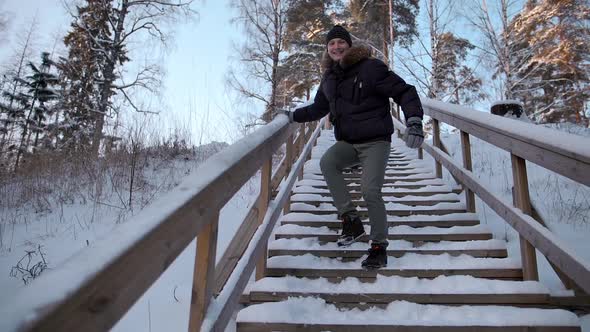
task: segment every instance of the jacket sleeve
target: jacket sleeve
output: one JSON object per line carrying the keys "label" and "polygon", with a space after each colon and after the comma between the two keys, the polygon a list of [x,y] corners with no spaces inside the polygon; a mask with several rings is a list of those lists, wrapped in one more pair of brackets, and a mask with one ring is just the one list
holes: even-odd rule
{"label": "jacket sleeve", "polygon": [[298,123],[315,121],[320,119],[329,113],[330,110],[328,101],[324,93],[322,88],[323,84],[323,80],[317,91],[312,104],[296,109],[293,114],[293,120]]}
{"label": "jacket sleeve", "polygon": [[423,118],[423,109],[417,92],[414,86],[406,83],[401,77],[388,69],[387,65],[380,60],[374,59],[374,65],[370,67],[372,71],[371,75],[375,78],[375,88],[378,93],[391,98],[401,107],[406,119],[413,117]]}

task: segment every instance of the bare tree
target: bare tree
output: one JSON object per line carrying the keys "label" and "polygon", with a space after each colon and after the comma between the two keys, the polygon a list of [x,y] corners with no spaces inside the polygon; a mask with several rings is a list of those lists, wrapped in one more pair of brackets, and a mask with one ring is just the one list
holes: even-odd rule
{"label": "bare tree", "polygon": [[[238,10],[239,14],[233,21],[242,25],[245,30],[247,38],[240,51],[240,61],[244,67],[246,77],[242,78],[233,68],[228,72],[227,83],[234,89],[247,98],[251,98],[263,103],[265,108],[262,118],[263,122],[270,122],[276,109],[280,82],[279,77],[280,54],[284,49],[285,45],[284,40],[287,12],[287,0],[232,0],[232,6]],[[263,84],[257,90],[256,84]]]}

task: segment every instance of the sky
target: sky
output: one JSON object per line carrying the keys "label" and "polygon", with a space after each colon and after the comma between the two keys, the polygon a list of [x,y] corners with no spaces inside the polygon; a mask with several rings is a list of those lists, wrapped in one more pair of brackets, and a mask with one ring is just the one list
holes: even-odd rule
{"label": "sky", "polygon": [[[141,56],[134,56],[137,61],[142,57],[161,60],[166,73],[164,81],[164,88],[158,101],[146,101],[161,114],[155,122],[163,127],[170,126],[190,127],[193,143],[205,143],[216,140],[233,141],[238,138],[234,125],[238,113],[243,111],[231,108],[231,97],[227,94],[224,79],[232,49],[232,40],[239,40],[239,28],[230,22],[232,11],[228,4],[229,0],[204,1],[196,0],[192,7],[200,13],[194,21],[181,20],[170,26],[174,34],[174,41],[163,50],[153,47],[141,50]],[[51,47],[58,36],[63,36],[69,29],[70,19],[63,5],[63,0],[0,0],[0,11],[9,13],[10,21],[7,34],[0,37],[0,64],[4,61],[13,49],[17,31],[28,24],[36,14],[40,32],[48,31],[50,34],[40,33],[39,44],[45,48]]]}

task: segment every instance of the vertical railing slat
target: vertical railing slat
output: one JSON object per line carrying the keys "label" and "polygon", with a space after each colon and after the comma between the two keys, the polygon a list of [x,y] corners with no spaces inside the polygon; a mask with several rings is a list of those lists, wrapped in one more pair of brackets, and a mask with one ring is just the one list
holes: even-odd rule
{"label": "vertical railing slat", "polygon": [[[514,187],[514,200],[516,203],[516,207],[520,209],[527,215],[532,215],[532,211],[529,192],[526,165],[526,160],[511,153]],[[522,258],[523,274],[524,280],[539,280],[537,266],[536,251],[532,244],[521,236],[520,237],[521,254]]]}
{"label": "vertical railing slat", "polygon": [[[263,223],[269,204],[271,197],[271,193],[272,189],[271,187],[272,165],[272,156],[263,163],[261,171],[261,181],[260,196],[259,207],[258,224],[260,225]],[[266,271],[267,248],[265,247],[261,256],[258,261],[256,269],[256,281],[265,277]]]}
{"label": "vertical railing slat", "polygon": [[[441,144],[439,120],[433,118],[433,145],[438,148],[442,150]],[[436,177],[441,178],[442,178],[442,167],[441,163],[435,160],[435,171]]]}
{"label": "vertical railing slat", "polygon": [[195,332],[199,331],[208,306],[214,291],[215,283],[215,269],[218,225],[219,217],[219,212],[214,216],[214,220],[206,226],[197,238],[197,244],[194,269],[189,322],[189,332]]}
{"label": "vertical railing slat", "polygon": [[[287,167],[286,172],[285,178],[287,178],[290,173],[291,172],[294,161],[294,143],[293,138],[294,140],[294,135],[292,135],[288,137],[286,144],[286,154],[285,159]],[[291,204],[290,195],[284,206],[284,214],[290,213],[290,206]]]}
{"label": "vertical railing slat", "polygon": [[[463,165],[466,170],[472,171],[472,158],[471,153],[470,138],[468,133],[461,131],[460,134],[461,138],[461,142],[463,161]],[[472,213],[476,211],[475,204],[475,196],[473,192],[464,185],[465,190],[466,202],[466,208],[467,212],[472,212]]]}

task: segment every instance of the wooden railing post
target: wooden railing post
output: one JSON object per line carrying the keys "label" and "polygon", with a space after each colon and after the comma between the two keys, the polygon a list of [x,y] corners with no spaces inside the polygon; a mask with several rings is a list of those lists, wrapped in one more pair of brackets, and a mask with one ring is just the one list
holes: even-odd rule
{"label": "wooden railing post", "polygon": [[189,322],[189,332],[198,332],[200,329],[212,296],[214,291],[215,283],[215,269],[218,225],[219,217],[219,211],[214,218],[202,231],[197,237],[197,245],[194,269]]}
{"label": "wooden railing post", "polygon": [[[526,160],[511,153],[514,187],[514,200],[516,203],[516,207],[520,209],[527,215],[532,215],[532,211],[531,206],[528,186],[528,182],[526,166]],[[520,242],[523,272],[523,276],[524,280],[539,280],[537,267],[536,252],[535,248],[525,239],[520,235]]]}
{"label": "wooden railing post", "polygon": [[[438,120],[433,118],[433,145],[438,148],[441,149],[440,129],[439,122]],[[441,163],[435,160],[435,169],[436,177],[441,178],[442,178],[442,167]]]}
{"label": "wooden railing post", "polygon": [[[289,136],[286,142],[286,154],[285,159],[287,167],[286,168],[286,172],[285,179],[290,174],[294,161],[294,145],[293,138],[294,140],[294,135],[290,135],[292,136]],[[284,214],[290,213],[290,207],[291,201],[289,196],[286,201],[286,202],[284,206]]]}
{"label": "wooden railing post", "polygon": [[419,147],[418,150],[418,157],[419,159],[423,159],[423,151],[422,147]]}
{"label": "wooden railing post", "polygon": [[[403,121],[401,119],[400,106],[396,104],[396,111],[397,119],[401,121],[399,122]],[[398,138],[402,139],[403,134],[399,129],[397,132],[397,134]]]}
{"label": "wooden railing post", "polygon": [[[462,131],[460,132],[461,138],[461,142],[463,161],[463,165],[466,170],[472,171],[472,163],[470,143],[470,138],[468,133]],[[475,196],[473,192],[464,185],[466,201],[466,208],[467,212],[476,212],[475,200]]]}
{"label": "wooden railing post", "polygon": [[[271,187],[272,165],[272,155],[263,164],[261,171],[261,179],[260,198],[258,210],[259,210],[258,219],[258,223],[259,225],[263,223],[269,204],[271,197],[271,193],[272,189]],[[267,247],[265,246],[262,254],[257,264],[256,271],[256,281],[264,277],[266,273],[267,253]]]}
{"label": "wooden railing post", "polygon": [[[299,144],[297,151],[298,149],[298,155],[300,155],[303,151],[303,146],[304,148],[306,142],[305,137],[306,137],[305,132],[305,125],[304,123],[300,125],[300,131],[299,135],[300,137],[298,146]],[[302,180],[303,178],[303,168],[299,169],[298,180]]]}

